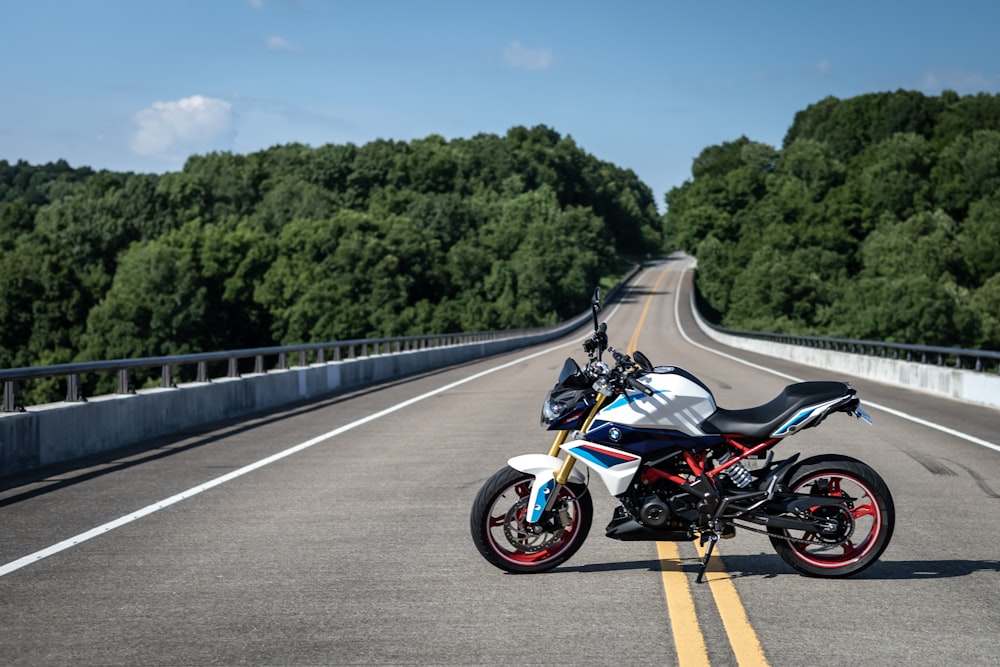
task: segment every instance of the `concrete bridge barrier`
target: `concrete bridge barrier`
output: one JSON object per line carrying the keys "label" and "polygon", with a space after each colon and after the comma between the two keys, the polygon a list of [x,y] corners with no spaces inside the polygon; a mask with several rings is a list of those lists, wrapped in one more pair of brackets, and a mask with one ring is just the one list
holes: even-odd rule
{"label": "concrete bridge barrier", "polygon": [[339,391],[461,363],[544,341],[563,335],[583,321],[578,318],[562,327],[509,338],[362,357],[195,383],[188,383],[169,388],[142,389],[133,394],[118,394],[93,397],[84,402],[64,402],[35,406],[24,412],[0,413],[0,479],[14,475],[106,452],[158,437],[331,395]]}
{"label": "concrete bridge barrier", "polygon": [[730,346],[815,367],[822,368],[897,386],[971,403],[1000,408],[1000,375],[966,369],[962,369],[870,355],[851,353],[749,338],[723,333],[707,325],[698,313],[697,309],[693,309],[700,328],[707,335],[717,341]]}

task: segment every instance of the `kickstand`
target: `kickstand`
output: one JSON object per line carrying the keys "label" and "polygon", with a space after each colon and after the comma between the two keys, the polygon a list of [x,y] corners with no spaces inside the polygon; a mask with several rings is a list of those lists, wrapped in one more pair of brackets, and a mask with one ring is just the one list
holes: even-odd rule
{"label": "kickstand", "polygon": [[714,548],[720,537],[717,532],[712,531],[701,534],[700,542],[703,547],[707,542],[708,546],[695,583],[702,583],[703,578]]}

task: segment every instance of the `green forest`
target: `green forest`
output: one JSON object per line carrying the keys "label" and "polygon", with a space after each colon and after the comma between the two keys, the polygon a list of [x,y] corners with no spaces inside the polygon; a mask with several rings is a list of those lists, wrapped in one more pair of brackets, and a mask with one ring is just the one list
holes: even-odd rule
{"label": "green forest", "polygon": [[505,136],[485,135],[447,141],[437,135],[409,142],[381,140],[362,145],[284,145],[248,155],[217,153],[190,157],[180,172],[155,175],[74,169],[64,162],[36,166],[0,161],[0,368],[374,337],[541,326],[555,323],[585,310],[595,284],[616,280],[636,258],[661,247],[661,222],[651,190],[633,172],[599,160],[547,126],[512,128]]}
{"label": "green forest", "polygon": [[822,100],[796,114],[780,149],[743,137],[704,149],[693,161],[690,180],[666,193],[666,214],[659,214],[651,189],[631,171],[589,155],[570,138],[542,125],[448,141],[437,135],[407,142],[379,140],[361,146],[288,144],[249,154],[214,153],[190,157],[181,171],[159,175],[98,171],[61,162],[39,165],[0,161],[0,364],[2,368],[371,337],[528,327],[552,324],[584,310],[595,284],[611,284],[637,259],[681,249],[698,257],[698,287],[712,318],[729,328],[1000,350],[1000,96],[894,92]]}
{"label": "green forest", "polygon": [[829,97],[797,113],[780,150],[745,138],[706,148],[693,162],[692,179],[668,192],[664,227],[667,247],[683,248],[698,257],[698,289],[719,323],[731,329],[805,334],[906,343],[1000,350],[1000,96],[982,94],[962,97],[950,92],[931,98],[915,91],[863,95],[845,100]]}

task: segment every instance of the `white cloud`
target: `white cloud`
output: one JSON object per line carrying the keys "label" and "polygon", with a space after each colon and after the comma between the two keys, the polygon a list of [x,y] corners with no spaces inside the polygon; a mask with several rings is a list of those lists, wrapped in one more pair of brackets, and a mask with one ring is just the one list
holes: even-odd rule
{"label": "white cloud", "polygon": [[255,9],[262,9],[264,5],[264,0],[249,0],[250,6]]}
{"label": "white cloud", "polygon": [[131,142],[132,151],[140,155],[166,157],[186,156],[192,153],[215,149],[232,142],[234,130],[234,117],[230,103],[224,100],[196,95],[175,101],[165,102],[156,101],[148,108],[136,113],[133,118],[137,126]]}
{"label": "white cloud", "polygon": [[938,92],[946,89],[965,94],[993,90],[996,83],[988,77],[978,73],[955,70],[941,70],[933,69],[925,72],[921,84],[921,89],[930,92]]}
{"label": "white cloud", "polygon": [[527,47],[516,40],[506,47],[504,54],[505,61],[509,66],[520,69],[535,70],[543,70],[548,69],[552,66],[554,59],[552,52],[547,49],[535,49]]}
{"label": "white cloud", "polygon": [[271,36],[266,39],[266,47],[272,51],[283,51],[296,52],[301,51],[301,47],[279,36]]}
{"label": "white cloud", "polygon": [[826,78],[830,74],[831,66],[830,60],[823,59],[814,65],[813,70],[815,74],[822,78]]}

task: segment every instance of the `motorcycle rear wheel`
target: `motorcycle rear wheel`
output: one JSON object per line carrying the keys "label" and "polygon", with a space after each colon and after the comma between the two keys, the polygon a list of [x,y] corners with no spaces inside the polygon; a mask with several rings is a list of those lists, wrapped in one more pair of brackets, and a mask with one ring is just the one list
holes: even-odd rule
{"label": "motorcycle rear wheel", "polygon": [[565,485],[560,489],[551,511],[538,524],[532,525],[525,522],[528,497],[534,476],[506,466],[488,479],[478,493],[473,504],[470,520],[473,541],[481,555],[494,566],[512,573],[536,573],[552,569],[568,560],[582,545],[591,527],[593,516],[592,500],[585,485]]}
{"label": "motorcycle rear wheel", "polygon": [[787,483],[790,491],[830,497],[844,496],[854,498],[852,503],[845,502],[842,507],[816,507],[813,513],[838,519],[844,535],[826,538],[829,544],[810,544],[782,539],[790,537],[802,540],[820,541],[824,538],[817,533],[770,528],[771,543],[778,555],[791,567],[806,575],[820,577],[845,577],[859,573],[876,562],[888,545],[894,528],[894,503],[887,485],[871,467],[855,459],[831,456],[808,459],[793,471]]}

